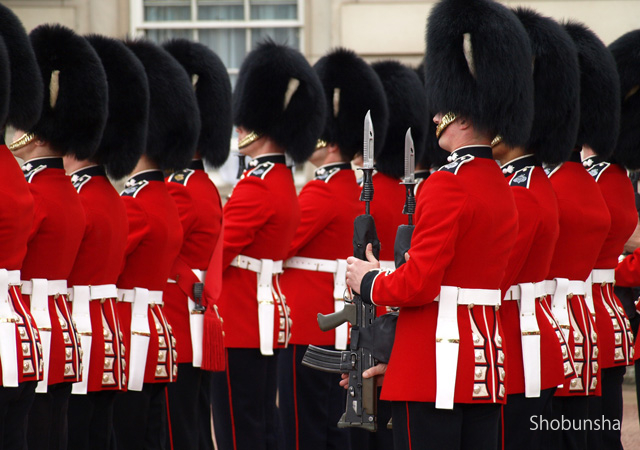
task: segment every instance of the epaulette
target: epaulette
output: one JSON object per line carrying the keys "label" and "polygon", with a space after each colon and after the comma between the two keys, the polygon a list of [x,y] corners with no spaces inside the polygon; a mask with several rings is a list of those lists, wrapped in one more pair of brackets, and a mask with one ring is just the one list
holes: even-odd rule
{"label": "epaulette", "polygon": [[189,179],[192,174],[196,171],[192,169],[183,169],[183,170],[175,172],[170,175],[168,179],[169,182],[174,182],[186,186]]}
{"label": "epaulette", "polygon": [[562,162],[561,164],[555,165],[551,165],[543,164],[543,168],[547,176],[548,177],[552,176],[562,165]]}
{"label": "epaulette", "polygon": [[24,173],[25,178],[28,183],[31,183],[32,180],[35,175],[47,168],[47,166],[43,164],[41,165],[35,166],[35,167],[30,164],[32,163],[27,163],[21,167]]}
{"label": "epaulette", "polygon": [[84,174],[80,176],[76,175],[71,175],[71,180],[72,184],[78,193],[80,193],[81,188],[92,178],[92,176],[88,174]]}
{"label": "epaulette", "polygon": [[588,172],[594,179],[597,182],[604,171],[611,165],[609,162],[604,161],[599,163],[598,163],[587,169]]}
{"label": "epaulette", "polygon": [[323,181],[327,184],[331,178],[337,173],[341,170],[339,169],[341,168],[335,167],[328,170],[324,168],[319,168],[319,169],[315,171],[315,175],[313,179]]}
{"label": "epaulette", "polygon": [[141,180],[129,186],[128,186],[122,191],[120,195],[123,196],[133,197],[135,198],[140,191],[146,186],[150,183],[146,180]]}
{"label": "epaulette", "polygon": [[454,161],[444,165],[437,170],[442,171],[449,172],[456,175],[461,166],[475,159],[475,156],[468,154],[466,154],[454,160]]}
{"label": "epaulette", "polygon": [[533,173],[534,166],[527,166],[515,172],[509,183],[510,186],[517,186],[524,187],[528,189],[530,185],[531,178]]}
{"label": "epaulette", "polygon": [[247,176],[260,177],[258,178],[264,179],[267,174],[275,165],[275,163],[268,161],[265,162],[258,165],[253,169],[245,175]]}

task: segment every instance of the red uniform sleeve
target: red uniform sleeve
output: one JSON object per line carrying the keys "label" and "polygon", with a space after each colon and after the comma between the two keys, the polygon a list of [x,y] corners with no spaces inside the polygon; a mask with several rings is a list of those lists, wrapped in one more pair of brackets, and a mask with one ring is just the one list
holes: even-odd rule
{"label": "red uniform sleeve", "polygon": [[122,197],[125,205],[129,225],[129,229],[125,254],[125,258],[133,252],[138,246],[143,238],[149,231],[149,220],[145,212],[132,197]]}
{"label": "red uniform sleeve", "polygon": [[640,248],[639,248],[629,255],[622,261],[618,265],[615,271],[615,281],[618,286],[629,287],[633,287],[640,286]]}
{"label": "red uniform sleeve", "polygon": [[28,243],[30,241],[37,235],[42,223],[46,216],[46,210],[44,206],[41,198],[37,195],[33,195],[34,201],[34,213],[32,225],[30,234],[28,239]]}
{"label": "red uniform sleeve", "polygon": [[256,177],[248,177],[238,182],[230,198],[223,208],[224,230],[223,270],[228,266],[234,257],[241,254],[244,249],[253,242],[256,233],[269,219],[272,213],[269,203],[270,201],[269,191],[260,178]]}
{"label": "red uniform sleeve", "polygon": [[460,232],[464,232],[465,225],[461,219],[468,201],[468,193],[459,185],[454,174],[439,172],[433,175],[418,200],[417,211],[418,220],[412,239],[412,246],[409,251],[410,259],[392,273],[380,272],[368,287],[364,281],[361,289],[371,289],[369,293],[362,293],[367,296],[377,305],[392,306],[419,306],[430,303],[439,295],[444,274],[455,254],[456,241]]}
{"label": "red uniform sleeve", "polygon": [[196,221],[195,208],[190,194],[185,186],[178,183],[171,182],[167,182],[166,185],[169,192],[177,207],[181,224],[183,229],[183,235],[188,236],[195,225]]}
{"label": "red uniform sleeve", "polygon": [[332,219],[332,215],[328,212],[332,210],[331,201],[332,197],[327,185],[323,182],[316,182],[312,181],[305,186],[300,193],[298,198],[301,214],[301,222],[297,229],[287,257],[291,257],[297,254],[300,249],[308,243],[319,233],[323,231]]}

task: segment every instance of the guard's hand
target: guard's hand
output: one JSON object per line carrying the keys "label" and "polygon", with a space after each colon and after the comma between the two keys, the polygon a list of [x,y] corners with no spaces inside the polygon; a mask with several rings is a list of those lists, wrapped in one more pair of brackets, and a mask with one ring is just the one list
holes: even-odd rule
{"label": "guard's hand", "polygon": [[380,266],[379,262],[373,254],[372,244],[367,244],[365,254],[368,261],[364,261],[352,256],[347,259],[348,267],[347,265],[346,279],[347,285],[355,292],[359,293],[361,281],[365,274],[371,270],[379,268]]}
{"label": "guard's hand", "polygon": [[371,378],[375,377],[376,381],[376,386],[382,386],[384,378],[387,368],[387,363],[378,363],[378,364],[370,368],[363,372],[363,378]]}

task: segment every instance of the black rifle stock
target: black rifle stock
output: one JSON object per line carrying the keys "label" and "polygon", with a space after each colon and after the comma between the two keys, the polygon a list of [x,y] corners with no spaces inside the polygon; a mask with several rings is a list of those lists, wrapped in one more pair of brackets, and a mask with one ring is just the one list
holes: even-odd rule
{"label": "black rifle stock", "polygon": [[[376,431],[377,391],[374,378],[364,379],[361,373],[377,364],[370,348],[366,348],[360,345],[360,330],[370,327],[376,317],[376,306],[363,302],[360,295],[354,294],[352,301],[345,301],[345,308],[339,312],[326,315],[318,314],[318,323],[324,332],[348,321],[352,325],[350,346],[349,350],[343,351],[328,350],[310,345],[303,358],[302,364],[323,371],[335,373],[348,373],[347,403],[345,412],[338,423],[338,428],[359,427],[372,431]],[[368,243],[372,243],[374,256],[378,259],[380,247],[372,215],[367,214],[356,217],[354,224],[354,236],[353,240],[354,256],[366,261],[366,247]]]}

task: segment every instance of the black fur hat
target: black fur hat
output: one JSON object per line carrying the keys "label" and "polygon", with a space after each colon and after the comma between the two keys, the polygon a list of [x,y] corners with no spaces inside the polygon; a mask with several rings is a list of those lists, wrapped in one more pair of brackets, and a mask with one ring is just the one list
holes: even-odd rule
{"label": "black fur hat", "polygon": [[[44,92],[42,79],[36,58],[27,34],[22,24],[15,14],[7,7],[0,4],[0,36],[4,41],[8,54],[9,61],[2,65],[10,66],[11,80],[9,99],[9,111],[6,123],[20,130],[29,130],[41,116]],[[8,97],[2,95],[3,99]],[[2,120],[1,126],[5,123]]]}
{"label": "black fur hat", "polygon": [[232,130],[231,97],[231,84],[227,70],[220,58],[211,50],[202,44],[184,39],[173,39],[163,44],[164,48],[183,66],[193,83],[198,104],[201,121],[201,129],[197,149],[201,157],[210,165],[215,168],[219,167],[225,162],[229,155]]}
{"label": "black fur hat", "polygon": [[317,75],[300,52],[289,47],[266,40],[259,44],[245,59],[241,67],[233,95],[233,105],[234,123],[250,131],[269,136],[297,163],[305,162],[314,151],[324,123],[326,110],[322,86]]}
{"label": "black fur hat", "polygon": [[626,33],[608,46],[616,62],[620,81],[621,93],[621,116],[620,131],[617,144],[613,154],[614,160],[630,170],[640,169],[640,41],[640,29]]}
{"label": "black fur hat", "polygon": [[44,95],[42,113],[37,123],[28,130],[47,142],[58,152],[65,155],[70,154],[81,160],[92,158],[98,148],[107,119],[108,109],[108,91],[105,71],[96,52],[86,40],[68,28],[57,25],[42,25],[32,30],[29,36],[32,44],[44,83]]}
{"label": "black fur hat", "polygon": [[338,48],[331,51],[318,60],[313,67],[319,77],[324,89],[324,97],[327,108],[327,114],[323,131],[319,138],[329,143],[336,144],[340,149],[342,156],[351,159],[358,153],[363,151],[363,130],[365,114],[370,110],[375,136],[374,156],[378,156],[379,151],[384,143],[388,124],[388,107],[383,86],[377,75],[370,65],[363,60],[352,51],[344,48]]}
{"label": "black fur hat", "polygon": [[426,37],[425,83],[428,93],[428,104],[431,111],[439,113],[453,112],[471,120],[476,128],[492,135],[501,135],[506,144],[512,146],[526,145],[533,118],[533,83],[531,75],[531,54],[527,33],[512,11],[492,0],[442,0],[432,8],[428,21]]}
{"label": "black fur hat", "polygon": [[[1,36],[0,38],[0,124],[4,124],[7,119],[9,109],[10,85],[10,77],[11,79],[9,64],[9,57],[7,49]],[[0,143],[4,144],[4,139],[1,139]]]}
{"label": "black fur hat", "polygon": [[416,162],[420,160],[425,151],[428,123],[431,119],[428,113],[426,98],[426,91],[422,82],[414,70],[396,61],[380,61],[371,65],[380,79],[386,94],[389,116],[386,138],[383,145],[378,145],[375,152],[376,168],[381,173],[400,179],[404,173],[404,157],[405,135],[410,126],[414,145]]}
{"label": "black fur hat", "polygon": [[569,21],[563,25],[576,45],[581,76],[580,81],[580,122],[577,139],[575,144],[577,148],[587,145],[597,154],[603,158],[608,158],[612,153],[616,145],[620,126],[620,82],[615,62],[611,53],[603,43],[591,30],[581,23]]}
{"label": "black fur hat", "polygon": [[115,179],[123,178],[133,170],[146,147],[146,143],[149,109],[149,91],[146,74],[143,66],[137,58],[121,41],[98,35],[91,35],[86,38],[96,51],[101,60],[107,76],[109,98],[108,102],[109,112],[107,123],[97,152],[93,160],[104,166],[109,176]]}
{"label": "black fur hat", "polygon": [[147,145],[144,153],[163,170],[175,171],[186,168],[194,156],[201,126],[197,102],[191,81],[182,66],[165,50],[153,42],[143,39],[125,41],[125,43],[140,60],[145,69],[149,86],[150,100],[147,140]]}
{"label": "black fur hat", "polygon": [[529,140],[525,148],[534,153],[541,162],[552,164],[558,164],[568,159],[576,141],[580,115],[580,73],[576,48],[571,38],[560,24],[528,8],[517,8],[515,12],[528,34],[533,58],[534,104],[534,120]]}

